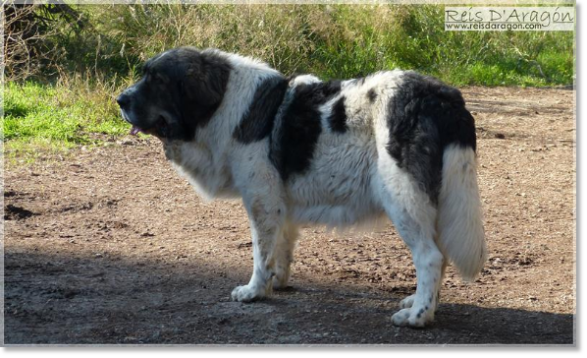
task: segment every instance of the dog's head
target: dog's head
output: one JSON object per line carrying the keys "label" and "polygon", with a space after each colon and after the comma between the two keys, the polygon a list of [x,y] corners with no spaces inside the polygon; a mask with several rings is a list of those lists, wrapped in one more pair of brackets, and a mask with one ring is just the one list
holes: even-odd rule
{"label": "dog's head", "polygon": [[142,132],[154,135],[163,140],[190,140],[194,138],[197,128],[206,124],[220,105],[224,96],[230,72],[230,65],[224,57],[213,51],[199,51],[195,48],[181,47],[164,52],[150,59],[144,64],[142,78],[136,83],[122,92],[117,98],[123,118],[132,125],[131,134]]}

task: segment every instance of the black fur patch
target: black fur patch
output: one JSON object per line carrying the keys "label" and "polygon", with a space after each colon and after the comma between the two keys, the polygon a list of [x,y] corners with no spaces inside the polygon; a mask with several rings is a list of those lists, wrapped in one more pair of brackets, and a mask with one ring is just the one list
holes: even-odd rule
{"label": "black fur patch", "polygon": [[268,136],[272,131],[276,114],[283,100],[287,87],[288,81],[283,77],[278,75],[264,80],[259,86],[256,91],[251,105],[233,134],[234,138],[243,143],[249,143],[261,140]]}
{"label": "black fur patch", "polygon": [[342,96],[333,104],[331,113],[328,119],[332,131],[339,133],[345,133],[348,128],[346,121],[347,120],[345,104],[345,98],[346,97]]}
{"label": "black fur patch", "polygon": [[341,85],[340,81],[332,81],[324,83],[303,84],[296,86],[293,98],[283,114],[280,127],[273,134],[271,140],[270,159],[278,170],[283,180],[287,180],[292,174],[301,174],[309,168],[313,156],[314,150],[322,129],[320,114],[318,107],[340,92]]}
{"label": "black fur patch", "polygon": [[367,94],[368,98],[370,102],[370,103],[374,103],[377,97],[377,94],[374,89],[370,89]]}
{"label": "black fur patch", "polygon": [[177,60],[178,65],[185,66],[180,74],[185,76],[181,81],[182,99],[180,105],[182,114],[184,133],[184,138],[188,141],[193,139],[195,135],[197,127],[205,126],[209,121],[222,102],[229,78],[231,67],[229,63],[223,58],[213,53],[200,53],[199,56],[193,53],[188,52],[184,53],[179,52]]}
{"label": "black fur patch", "polygon": [[403,74],[403,81],[388,105],[389,112],[388,125],[390,132],[390,140],[387,146],[387,151],[397,161],[398,166],[410,173],[435,204],[437,204],[441,183],[442,160],[444,149],[450,144],[456,143],[464,147],[476,148],[476,140],[474,119],[465,107],[465,103],[459,90],[444,84],[436,79],[411,72]]}

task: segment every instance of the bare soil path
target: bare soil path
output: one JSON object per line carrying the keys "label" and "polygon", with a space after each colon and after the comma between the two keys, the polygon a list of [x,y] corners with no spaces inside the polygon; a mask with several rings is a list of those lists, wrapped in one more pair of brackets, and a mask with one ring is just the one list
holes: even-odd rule
{"label": "bare soil path", "polygon": [[320,228],[306,227],[297,250],[290,290],[276,292],[271,299],[247,305],[229,301],[232,288],[247,281],[253,265],[247,218],[240,202],[218,201],[206,204],[167,164],[157,140],[126,138],[100,149],[78,150],[65,157],[48,157],[31,165],[7,165],[5,169],[4,213],[5,225],[5,344],[123,343],[246,344],[461,344],[573,344],[575,305],[575,132],[573,91],[552,89],[468,88],[462,90],[478,125],[481,191],[486,215],[486,229],[490,256],[481,277],[475,283],[464,283],[449,267],[435,324],[423,330],[392,327],[390,319],[401,299],[415,290],[415,273],[409,252],[390,224],[371,232],[329,233]]}

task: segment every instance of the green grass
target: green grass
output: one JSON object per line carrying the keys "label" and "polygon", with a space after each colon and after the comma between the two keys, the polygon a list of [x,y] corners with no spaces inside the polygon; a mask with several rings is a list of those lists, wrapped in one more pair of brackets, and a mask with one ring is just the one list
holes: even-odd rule
{"label": "green grass", "polygon": [[103,143],[103,139],[122,135],[128,131],[128,125],[120,117],[114,105],[109,103],[107,98],[99,98],[97,90],[94,96],[82,93],[75,93],[62,86],[44,85],[32,82],[19,83],[7,83],[4,90],[4,137],[7,154],[16,155],[23,155],[29,157],[39,151],[61,152],[80,145],[99,145]]}

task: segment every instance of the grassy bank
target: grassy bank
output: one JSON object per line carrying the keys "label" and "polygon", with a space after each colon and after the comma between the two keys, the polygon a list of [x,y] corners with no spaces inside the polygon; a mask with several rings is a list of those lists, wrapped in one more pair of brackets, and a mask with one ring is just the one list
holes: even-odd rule
{"label": "grassy bank", "polygon": [[435,76],[455,85],[511,85],[534,86],[569,85],[573,80],[573,34],[569,32],[464,32],[444,31],[444,7],[429,5],[384,5],[378,6],[356,5],[337,6],[319,5],[307,5],[143,6],[82,6],[98,37],[66,36],[61,42],[68,48],[69,58],[68,70],[78,71],[87,68],[126,75],[150,56],[176,46],[191,45],[201,48],[213,47],[259,58],[285,73],[310,72],[325,78],[347,78],[365,75],[375,71],[395,68],[412,69]]}
{"label": "grassy bank", "polygon": [[39,146],[56,149],[95,143],[105,136],[118,136],[126,131],[114,102],[114,96],[135,77],[142,62],[156,53],[176,46],[190,45],[202,48],[213,47],[259,58],[286,74],[299,73],[313,73],[324,79],[364,76],[375,71],[397,68],[412,69],[438,77],[452,85],[515,86],[555,86],[572,84],[574,75],[573,34],[569,32],[444,32],[443,6],[423,5],[350,5],[340,6],[318,5],[144,5],[129,6],[109,5],[79,5],[75,8],[83,17],[85,26],[73,31],[70,24],[58,19],[51,24],[59,30],[45,40],[44,46],[61,55],[23,82],[8,84],[5,90],[5,137],[9,150],[23,151],[27,147]]}
{"label": "grassy bank", "polygon": [[44,85],[33,82],[23,83],[6,83],[4,90],[4,130],[5,148],[8,160],[19,158],[29,161],[46,152],[65,152],[69,149],[81,145],[93,146],[102,144],[105,139],[117,137],[127,132],[129,127],[120,119],[118,110],[111,96],[94,86],[85,88],[80,85],[72,87],[61,85]]}

